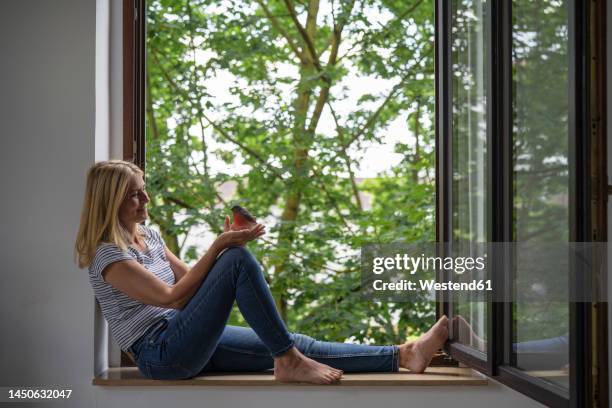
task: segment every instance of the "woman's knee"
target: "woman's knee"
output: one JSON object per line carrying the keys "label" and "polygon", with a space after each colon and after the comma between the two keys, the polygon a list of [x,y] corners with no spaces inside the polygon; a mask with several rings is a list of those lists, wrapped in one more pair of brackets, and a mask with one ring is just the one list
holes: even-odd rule
{"label": "woman's knee", "polygon": [[261,271],[260,265],[250,251],[244,247],[240,246],[241,247],[230,247],[223,255],[229,260],[236,263],[240,266],[238,269],[247,271],[248,272],[255,272],[260,273]]}
{"label": "woman's knee", "polygon": [[252,255],[248,249],[246,247],[242,246],[236,246],[232,247],[229,247],[225,252],[223,255],[235,259],[240,259],[250,257],[252,257]]}

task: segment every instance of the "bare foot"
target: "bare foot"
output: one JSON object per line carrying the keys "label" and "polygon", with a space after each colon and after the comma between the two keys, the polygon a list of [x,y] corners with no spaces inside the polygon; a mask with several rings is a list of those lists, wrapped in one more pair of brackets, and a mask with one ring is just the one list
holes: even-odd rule
{"label": "bare foot", "polygon": [[413,372],[420,373],[424,371],[429,364],[435,352],[443,346],[448,337],[448,317],[442,316],[430,329],[417,340],[413,342],[405,343],[399,346],[400,350],[400,366],[408,369]]}
{"label": "bare foot", "polygon": [[344,371],[336,369],[324,364],[315,361],[305,356],[294,347],[286,353],[274,360],[274,373],[276,380],[283,382],[302,382],[314,384],[330,384],[339,381]]}
{"label": "bare foot", "polygon": [[472,327],[461,315],[457,315],[452,319],[454,332],[461,343],[466,343],[474,347],[478,350],[485,352],[486,350],[486,342],[480,337],[476,334]]}

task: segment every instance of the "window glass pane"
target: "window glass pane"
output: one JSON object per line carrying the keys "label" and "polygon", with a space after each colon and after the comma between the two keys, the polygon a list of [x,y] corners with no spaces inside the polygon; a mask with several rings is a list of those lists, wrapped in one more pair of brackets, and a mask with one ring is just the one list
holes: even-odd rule
{"label": "window glass pane", "polygon": [[[484,22],[486,2],[475,0],[453,0],[452,5],[452,38],[451,42],[452,64],[452,156],[453,170],[452,203],[453,217],[452,222],[453,242],[486,242],[486,155],[486,85],[485,78],[486,44]],[[455,297],[453,309],[453,338],[480,351],[486,351],[486,302],[471,302],[468,295]]]}
{"label": "window glass pane", "polygon": [[[374,302],[361,295],[360,247],[369,243],[432,242],[435,234],[435,136],[434,1],[371,1],[365,2],[322,0],[309,10],[306,3],[294,1],[295,11],[303,23],[310,14],[308,32],[301,33],[283,1],[219,0],[147,0],[146,128],[147,184],[151,199],[149,214],[162,233],[168,247],[188,264],[194,264],[223,229],[224,218],[239,203],[267,227],[268,235],[247,245],[264,269],[280,314],[292,332],[302,332],[320,340],[386,344],[401,343],[426,331],[435,320],[435,304],[424,295],[410,303]],[[228,324],[247,325],[236,306]],[[302,34],[307,35],[312,54]]]}
{"label": "window glass pane", "polygon": [[[521,242],[550,242],[569,241],[568,194],[569,190],[568,147],[568,32],[567,1],[554,0],[540,1],[514,0],[512,13],[513,109],[514,225],[514,240]],[[516,303],[513,308],[514,328],[514,364],[519,368],[550,381],[567,386],[568,382],[568,342],[569,314],[568,303],[543,301],[536,303]],[[516,287],[529,278],[529,265],[521,265],[518,258],[515,271]]]}

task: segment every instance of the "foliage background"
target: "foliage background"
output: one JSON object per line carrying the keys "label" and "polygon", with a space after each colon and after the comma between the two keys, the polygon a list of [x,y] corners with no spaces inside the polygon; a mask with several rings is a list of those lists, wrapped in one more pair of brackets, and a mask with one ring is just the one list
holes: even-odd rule
{"label": "foliage background", "polygon": [[[434,241],[434,127],[433,2],[420,0],[278,1],[199,1],[149,0],[147,14],[147,97],[146,104],[147,186],[152,199],[151,220],[158,225],[169,248],[189,262],[194,261],[221,230],[223,218],[233,203],[239,202],[268,226],[268,235],[249,246],[263,266],[279,310],[291,330],[306,333],[323,340],[398,343],[430,326],[435,313],[433,303],[377,304],[360,298],[359,248],[366,242],[386,243],[401,240]],[[366,151],[379,148],[379,163],[373,163]],[[229,323],[246,324],[235,310]]]}

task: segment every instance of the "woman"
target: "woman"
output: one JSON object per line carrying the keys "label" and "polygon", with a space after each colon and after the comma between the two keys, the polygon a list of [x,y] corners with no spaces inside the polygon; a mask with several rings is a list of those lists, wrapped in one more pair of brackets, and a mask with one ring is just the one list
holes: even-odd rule
{"label": "woman", "polygon": [[[148,218],[146,206],[150,199],[145,190],[142,171],[132,163],[121,161],[105,161],[94,164],[88,171],[84,204],[75,248],[79,266],[88,267],[90,282],[113,335],[122,349],[130,354],[146,377],[158,379],[190,378],[206,371],[258,371],[273,368],[276,379],[283,382],[304,382],[316,384],[328,384],[338,381],[344,372],[395,371],[401,366],[417,373],[424,371],[436,350],[440,348],[448,337],[447,320],[445,316],[417,341],[395,346],[375,346],[321,342],[305,335],[289,333],[278,313],[259,264],[244,247],[246,243],[263,235],[266,228],[259,223],[249,229],[235,231],[230,229],[229,218],[225,219],[224,232],[217,237],[209,249],[191,269],[166,247],[159,233],[140,224]],[[234,300],[251,328],[234,327],[226,325]]]}

